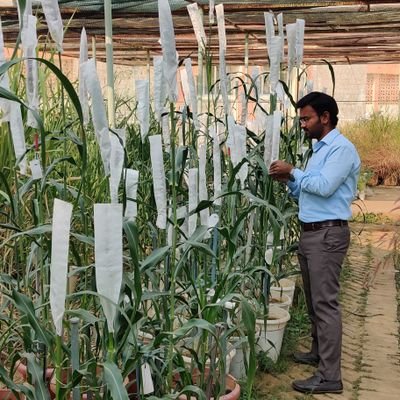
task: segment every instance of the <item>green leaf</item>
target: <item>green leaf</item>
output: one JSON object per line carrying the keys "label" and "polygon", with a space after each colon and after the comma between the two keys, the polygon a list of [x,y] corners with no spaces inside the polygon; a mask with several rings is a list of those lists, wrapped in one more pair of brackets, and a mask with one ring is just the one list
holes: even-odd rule
{"label": "green leaf", "polygon": [[23,357],[27,359],[29,373],[32,375],[32,379],[35,383],[35,399],[41,399],[45,400],[50,399],[49,392],[43,380],[43,370],[41,366],[37,362],[33,353],[23,353]]}
{"label": "green leaf", "polygon": [[5,240],[0,244],[0,249],[5,246],[8,242],[17,237],[26,235],[27,236],[41,235],[45,233],[48,233],[52,231],[52,226],[49,224],[45,224],[28,230],[16,233]]}
{"label": "green leaf", "polygon": [[239,234],[243,232],[243,228],[246,221],[247,216],[251,213],[252,210],[256,208],[256,207],[257,206],[253,205],[244,210],[237,218],[237,219],[235,223],[231,230],[230,236],[233,243],[237,243],[236,242],[239,236]]}
{"label": "green leaf", "polygon": [[56,76],[59,80],[68,94],[77,113],[81,124],[83,124],[83,117],[81,105],[77,94],[72,84],[69,80],[56,65],[49,61],[45,59],[41,58],[33,58],[41,63],[46,65]]}
{"label": "green leaf", "polygon": [[142,296],[142,300],[144,301],[149,300],[157,300],[161,298],[162,297],[167,297],[170,295],[169,292],[153,291],[145,291]]}
{"label": "green leaf", "polygon": [[124,385],[122,376],[121,372],[115,364],[110,361],[106,361],[103,366],[104,368],[104,379],[108,389],[110,392],[112,399],[117,400],[129,400],[128,394]]}
{"label": "green leaf", "polygon": [[207,232],[208,229],[209,228],[203,225],[199,225],[193,233],[188,239],[185,243],[189,242],[193,243],[194,242],[201,242],[204,238]]}
{"label": "green leaf", "polygon": [[35,313],[34,305],[30,298],[23,294],[18,292],[14,288],[12,292],[12,297],[16,306],[20,312],[27,316],[29,322],[32,328],[36,334],[37,338],[49,348],[51,347],[52,339],[50,333],[45,330],[41,325]]}
{"label": "green leaf", "polygon": [[[0,87],[0,98],[4,98],[18,103],[25,107],[25,108],[30,110],[35,119],[38,124],[39,129],[41,133],[42,138],[44,138],[44,127],[43,122],[37,111],[31,108],[26,104],[16,95],[10,91],[2,87]],[[6,65],[13,65],[18,63],[23,60],[21,59],[16,59],[18,60],[13,60],[3,64],[0,68],[0,76],[2,75],[2,71]]]}
{"label": "green leaf", "polygon": [[203,319],[192,318],[187,322],[179,328],[176,330],[174,330],[173,334],[177,336],[183,336],[188,333],[188,332],[194,328],[205,330],[209,332],[213,335],[215,336],[216,331],[215,330],[215,326],[207,321]]}
{"label": "green leaf", "polygon": [[88,236],[72,232],[69,234],[74,237],[79,241],[86,244],[93,246],[94,246],[94,237],[90,236]]}
{"label": "green leaf", "polygon": [[200,251],[212,257],[216,257],[215,253],[212,250],[209,246],[203,243],[202,243],[189,240],[185,242],[185,246],[186,246],[198,249]]}
{"label": "green leaf", "polygon": [[61,163],[65,161],[66,161],[73,165],[76,165],[76,163],[73,157],[71,156],[66,156],[57,159],[53,161],[49,167],[48,167],[43,175],[41,187],[42,192],[43,191],[46,184],[46,179],[51,172],[56,168],[57,164]]}
{"label": "green leaf", "polygon": [[128,242],[128,246],[129,252],[131,256],[132,261],[135,267],[140,265],[139,264],[138,253],[138,248],[139,240],[137,228],[135,223],[131,220],[124,220],[123,225],[123,229],[125,233]]}
{"label": "green leaf", "polygon": [[293,107],[296,108],[296,103],[291,94],[289,89],[287,85],[284,81],[280,80],[278,81],[281,83],[285,93],[289,99]]}
{"label": "green leaf", "polygon": [[93,325],[99,321],[102,320],[97,317],[88,311],[84,309],[74,309],[70,310],[66,310],[64,314],[69,315],[72,317],[77,317],[84,323]]}
{"label": "green leaf", "polygon": [[210,200],[201,200],[198,204],[196,208],[189,213],[188,216],[195,214],[199,212],[212,206],[214,202]]}
{"label": "green leaf", "polygon": [[333,85],[332,92],[332,97],[334,97],[335,89],[335,75],[333,67],[327,60],[323,59],[321,60],[328,65],[331,74],[332,84]]}
{"label": "green leaf", "polygon": [[146,270],[155,266],[166,257],[166,256],[169,252],[170,248],[170,246],[163,246],[165,247],[158,248],[154,250],[153,251],[141,264],[141,268],[140,269],[142,273]]}
{"label": "green leaf", "polygon": [[255,352],[255,326],[256,320],[254,312],[247,301],[243,300],[241,304],[242,308],[242,316],[243,322],[248,339],[249,349],[250,351],[248,368],[247,375],[247,393],[250,397],[255,376],[256,372],[257,364],[257,358]]}
{"label": "green leaf", "polygon": [[18,232],[21,232],[21,229],[18,227],[12,224],[6,223],[0,223],[0,227],[4,229],[11,230]]}
{"label": "green leaf", "polygon": [[4,187],[9,199],[10,204],[13,217],[14,219],[15,217],[15,206],[11,189],[9,185],[8,181],[6,177],[3,173],[4,172],[0,171],[0,182],[3,183]]}
{"label": "green leaf", "polygon": [[276,207],[270,204],[269,202],[258,197],[246,190],[242,190],[241,193],[247,197],[249,199],[255,204],[257,204],[261,206],[264,206],[274,214],[275,214],[276,218],[283,224],[285,224],[285,219],[280,210]]}
{"label": "green leaf", "polygon": [[142,287],[140,271],[138,252],[139,237],[136,225],[133,221],[128,220],[124,220],[123,224],[123,228],[127,239],[134,270],[133,278],[135,290],[135,298],[136,306],[138,306],[141,300],[142,292]]}
{"label": "green leaf", "polygon": [[239,178],[235,176],[238,174],[242,166],[249,161],[247,158],[243,158],[232,170],[232,171],[228,184],[229,191],[233,186],[233,185],[238,178],[239,180]]}
{"label": "green leaf", "polygon": [[186,163],[188,155],[188,147],[186,146],[181,146],[176,150],[175,159],[175,169],[178,174],[179,172],[179,176],[176,183],[180,184],[185,168]]}
{"label": "green leaf", "polygon": [[[188,393],[192,393],[196,395],[196,399],[201,400],[206,400],[206,396],[203,390],[198,387],[199,386],[192,385],[188,385],[184,387],[179,394],[179,399],[180,397],[180,396],[185,394]],[[191,395],[189,398],[193,398]]]}

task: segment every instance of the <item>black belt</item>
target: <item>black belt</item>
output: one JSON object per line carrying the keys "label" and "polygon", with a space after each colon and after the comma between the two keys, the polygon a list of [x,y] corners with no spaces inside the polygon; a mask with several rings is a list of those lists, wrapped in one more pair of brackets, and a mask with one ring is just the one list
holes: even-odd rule
{"label": "black belt", "polygon": [[342,220],[336,219],[338,220],[330,220],[307,223],[301,222],[301,227],[303,231],[314,231],[319,230],[326,227],[343,226],[348,226],[348,221],[346,220]]}

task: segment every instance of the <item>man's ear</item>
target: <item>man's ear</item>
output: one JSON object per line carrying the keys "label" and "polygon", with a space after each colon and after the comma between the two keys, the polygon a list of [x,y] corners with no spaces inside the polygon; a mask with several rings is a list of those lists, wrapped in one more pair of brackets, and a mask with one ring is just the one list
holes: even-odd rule
{"label": "man's ear", "polygon": [[330,113],[328,111],[324,111],[321,115],[320,118],[321,122],[326,125],[330,124]]}

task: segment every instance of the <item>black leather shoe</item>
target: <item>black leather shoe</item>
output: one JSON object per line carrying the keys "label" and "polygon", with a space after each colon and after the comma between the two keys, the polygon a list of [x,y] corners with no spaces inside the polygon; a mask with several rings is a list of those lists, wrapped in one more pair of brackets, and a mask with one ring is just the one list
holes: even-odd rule
{"label": "black leather shoe", "polygon": [[294,353],[293,357],[295,362],[305,364],[316,366],[318,365],[319,361],[319,357],[316,355],[310,352],[305,352],[307,353],[301,352],[296,352],[298,353]]}
{"label": "black leather shoe", "polygon": [[292,385],[293,389],[303,393],[317,394],[330,393],[338,393],[338,394],[343,392],[343,386],[342,381],[331,381],[325,380],[319,376],[315,375],[305,380],[299,380],[293,381]]}

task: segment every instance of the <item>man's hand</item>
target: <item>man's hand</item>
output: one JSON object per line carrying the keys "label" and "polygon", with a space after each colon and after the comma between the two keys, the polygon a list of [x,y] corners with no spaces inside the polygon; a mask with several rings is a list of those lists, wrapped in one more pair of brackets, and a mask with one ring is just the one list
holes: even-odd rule
{"label": "man's hand", "polygon": [[286,183],[290,178],[290,173],[294,167],[290,164],[286,162],[281,160],[277,160],[272,163],[269,170],[269,173],[272,178],[281,182],[285,182]]}

